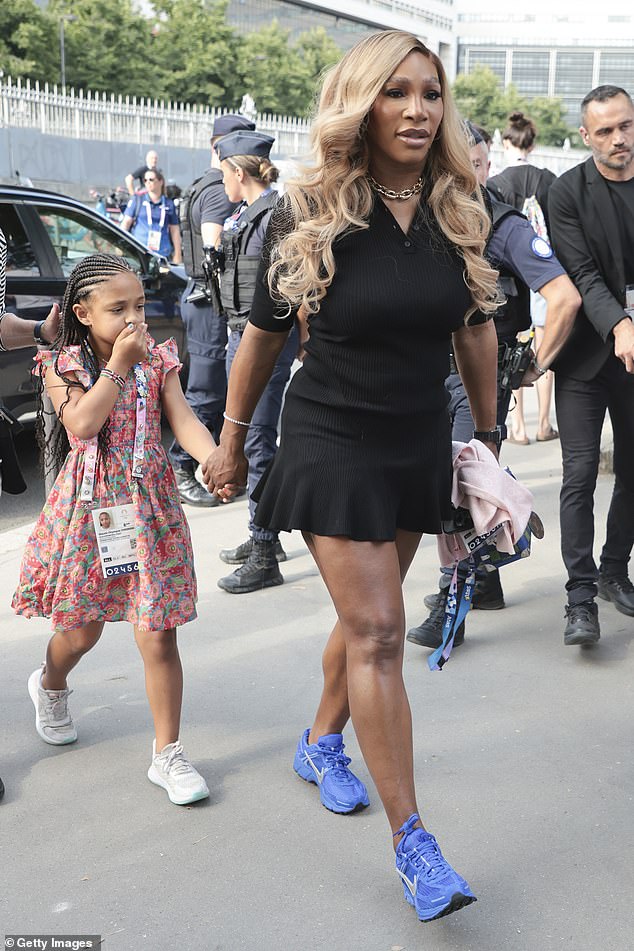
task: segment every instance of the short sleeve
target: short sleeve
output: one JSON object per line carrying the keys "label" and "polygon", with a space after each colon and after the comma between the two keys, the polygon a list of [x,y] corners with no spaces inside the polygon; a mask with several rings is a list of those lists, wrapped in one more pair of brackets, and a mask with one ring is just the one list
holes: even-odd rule
{"label": "short sleeve", "polygon": [[249,322],[260,329],[272,332],[288,332],[293,326],[295,314],[284,301],[274,299],[268,284],[268,273],[275,250],[284,237],[292,231],[293,224],[288,202],[282,199],[274,208],[267,231],[256,280],[256,286],[249,318]]}
{"label": "short sleeve", "polygon": [[170,198],[168,201],[168,212],[167,221],[168,225],[179,225],[179,219],[175,204]]}
{"label": "short sleeve", "polygon": [[125,208],[124,212],[124,216],[127,216],[131,218],[135,218],[136,196],[132,196],[129,200]]}
{"label": "short sleeve", "polygon": [[154,347],[154,352],[161,362],[161,390],[163,387],[165,378],[172,369],[176,369],[180,371],[182,364],[179,358],[177,344],[173,337]]}
{"label": "short sleeve", "polygon": [[236,206],[234,203],[230,202],[221,181],[216,186],[206,188],[201,197],[199,207],[201,225],[209,223],[212,224],[223,225],[227,217],[231,215]]}
{"label": "short sleeve", "polygon": [[78,347],[71,347],[60,351],[38,350],[34,357],[34,366],[32,373],[44,379],[47,370],[51,368],[59,374],[76,373],[78,380],[85,386],[90,386],[91,381],[89,374],[81,362]]}

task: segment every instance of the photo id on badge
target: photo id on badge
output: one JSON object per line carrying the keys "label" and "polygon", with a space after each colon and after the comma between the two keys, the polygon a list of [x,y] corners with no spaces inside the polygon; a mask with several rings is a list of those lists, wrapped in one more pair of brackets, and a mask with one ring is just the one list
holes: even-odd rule
{"label": "photo id on badge", "polygon": [[138,572],[137,541],[138,530],[135,524],[134,505],[128,504],[119,506],[96,508],[92,513],[102,570],[105,578],[111,578]]}
{"label": "photo id on badge", "polygon": [[628,315],[634,320],[634,284],[630,284],[626,286],[626,293],[625,310]]}
{"label": "photo id on badge", "polygon": [[159,251],[161,242],[162,231],[150,230],[148,236],[148,249],[152,251]]}

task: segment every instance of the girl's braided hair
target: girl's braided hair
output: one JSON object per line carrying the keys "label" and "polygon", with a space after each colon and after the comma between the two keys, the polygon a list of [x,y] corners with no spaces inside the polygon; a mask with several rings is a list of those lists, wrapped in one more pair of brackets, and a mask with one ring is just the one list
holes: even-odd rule
{"label": "girl's braided hair", "polygon": [[[122,273],[134,272],[125,259],[111,254],[98,253],[84,258],[70,274],[62,302],[60,327],[56,338],[51,345],[52,350],[57,351],[54,364],[56,373],[68,384],[67,398],[59,409],[59,420],[63,422],[63,411],[69,401],[70,387],[79,387],[86,391],[96,382],[100,373],[99,361],[90,344],[88,337],[88,327],[81,323],[73,311],[73,306],[89,297],[99,285]],[[36,428],[37,437],[46,471],[58,472],[68,452],[69,446],[66,430],[56,422],[49,434],[45,432],[44,418],[45,412],[42,397],[43,386],[40,384]],[[59,368],[60,351],[69,346],[79,346],[79,359],[90,377],[90,387],[68,377]],[[107,420],[98,434],[98,464],[104,464],[109,444],[109,424]]]}

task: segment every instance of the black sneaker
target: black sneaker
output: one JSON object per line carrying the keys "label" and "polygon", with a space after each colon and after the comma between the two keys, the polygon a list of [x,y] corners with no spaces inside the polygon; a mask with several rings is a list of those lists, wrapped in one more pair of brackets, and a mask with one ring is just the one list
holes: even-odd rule
{"label": "black sneaker", "polygon": [[482,610],[500,610],[505,608],[505,603],[498,570],[490,572],[487,571],[485,575],[477,577],[472,602],[472,608]]}
{"label": "black sneaker", "polygon": [[[429,617],[418,626],[409,630],[407,634],[407,640],[420,646],[435,650],[442,644],[445,615],[445,607],[449,589],[439,592],[437,602],[430,612]],[[454,647],[460,646],[464,642],[465,632],[465,625],[464,620],[457,629],[454,639]]]}
{"label": "black sneaker", "polygon": [[588,645],[596,643],[600,638],[600,629],[598,617],[598,608],[594,600],[590,599],[574,605],[567,604],[565,608],[565,614],[568,620],[564,634],[564,645]]}
{"label": "black sneaker", "polygon": [[[224,549],[220,551],[219,556],[222,561],[228,564],[244,564],[251,553],[253,545],[253,537],[249,537],[246,541],[240,544],[237,548],[231,549]],[[278,563],[287,561],[287,556],[278,538],[275,547],[275,556]]]}
{"label": "black sneaker", "polygon": [[229,593],[248,593],[266,588],[283,584],[284,580],[279,568],[275,553],[275,541],[259,541],[254,539],[251,551],[246,561],[233,573],[217,582],[219,587]]}
{"label": "black sneaker", "polygon": [[634,616],[634,586],[627,576],[617,577],[606,577],[599,575],[597,586],[598,596],[605,600],[613,602],[618,611],[629,616]]}

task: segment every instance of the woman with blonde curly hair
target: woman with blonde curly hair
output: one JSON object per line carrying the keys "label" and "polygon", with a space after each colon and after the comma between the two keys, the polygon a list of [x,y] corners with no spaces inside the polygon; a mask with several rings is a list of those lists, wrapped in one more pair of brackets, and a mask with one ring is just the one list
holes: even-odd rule
{"label": "woman with blonde curly hair", "polygon": [[414,787],[411,713],[402,678],[405,625],[402,582],[424,532],[439,533],[442,519],[450,516],[451,438],[445,386],[451,342],[468,392],[476,427],[495,450],[497,340],[487,317],[496,307],[496,274],[482,257],[490,223],[477,191],[468,151],[440,60],[411,34],[389,30],[360,41],[326,76],[313,129],[314,160],[274,212],[251,313],[232,369],[221,445],[203,467],[206,480],[220,497],[229,497],[247,474],[242,449],[252,412],[298,312],[306,318],[309,330],[304,361],[287,390],[279,453],[256,489],[258,523],[274,530],[301,530],[332,598],[338,618],[323,655],[324,687],[316,718],[299,740],[293,768],[301,778],[318,785],[324,807],[343,814],[369,804],[366,787],[350,770],[341,735],[349,717],[394,833],[397,867],[406,898],[424,922],[450,913],[475,900],[467,882],[445,861],[435,839],[421,824]]}

